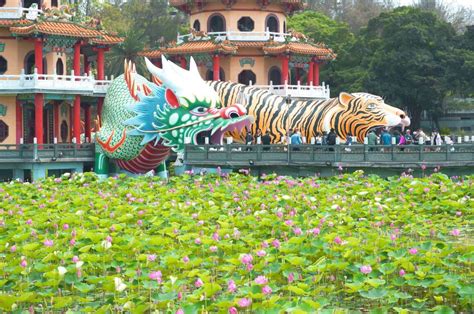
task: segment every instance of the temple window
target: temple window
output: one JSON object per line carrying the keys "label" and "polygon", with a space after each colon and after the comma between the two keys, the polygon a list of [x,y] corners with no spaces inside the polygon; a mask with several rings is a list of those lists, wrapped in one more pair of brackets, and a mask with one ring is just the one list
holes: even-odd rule
{"label": "temple window", "polygon": [[52,0],[51,2],[51,6],[54,7],[58,7],[58,0]]}
{"label": "temple window", "polygon": [[32,74],[34,73],[35,63],[35,58],[34,51],[32,51],[27,54],[25,58],[24,68],[25,70],[25,74]]}
{"label": "temple window", "polygon": [[[206,72],[206,80],[211,81],[214,79],[213,73],[215,72],[211,69]],[[219,77],[220,81],[225,81],[225,73],[221,66],[219,70]]]}
{"label": "temple window", "polygon": [[249,32],[254,30],[255,23],[254,22],[250,17],[246,16],[247,17],[243,17],[238,20],[238,29],[243,32]]}
{"label": "temple window", "polygon": [[266,30],[270,31],[268,32],[273,32],[278,33],[279,31],[279,23],[277,17],[274,15],[268,15],[266,19]]}
{"label": "temple window", "polygon": [[23,0],[23,7],[26,8],[30,8],[32,4],[37,4],[39,9],[40,7],[41,9],[42,1],[40,0]]}
{"label": "temple window", "polygon": [[226,30],[225,24],[225,20],[223,16],[219,14],[214,14],[209,17],[208,24],[208,32],[225,32]]}
{"label": "temple window", "polygon": [[249,70],[243,70],[238,76],[238,82],[245,85],[255,84],[256,80],[256,75],[253,71]]}
{"label": "temple window", "polygon": [[8,62],[7,61],[4,57],[0,56],[0,74],[4,74],[7,70],[8,66]]}
{"label": "temple window", "polygon": [[281,73],[280,69],[276,66],[272,66],[274,67],[271,67],[268,73],[268,84],[277,85],[281,85]]}
{"label": "temple window", "polygon": [[0,7],[1,7],[5,6],[6,2],[6,0],[0,0]]}
{"label": "temple window", "polygon": [[194,30],[199,31],[201,30],[201,26],[199,20],[195,20],[193,24],[193,28]]}
{"label": "temple window", "polygon": [[7,124],[4,121],[0,120],[0,143],[2,142],[8,137],[9,133],[9,128]]}
{"label": "temple window", "polygon": [[56,74],[59,75],[64,75],[64,65],[62,60],[61,59],[57,59],[56,66]]}

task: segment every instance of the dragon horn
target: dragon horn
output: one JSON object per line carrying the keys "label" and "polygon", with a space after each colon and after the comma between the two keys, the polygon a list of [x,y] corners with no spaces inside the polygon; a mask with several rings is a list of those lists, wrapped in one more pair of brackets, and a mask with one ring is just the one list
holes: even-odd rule
{"label": "dragon horn", "polygon": [[190,60],[189,72],[195,75],[199,78],[201,78],[200,74],[199,73],[199,69],[198,71],[197,65],[193,57],[191,57]]}

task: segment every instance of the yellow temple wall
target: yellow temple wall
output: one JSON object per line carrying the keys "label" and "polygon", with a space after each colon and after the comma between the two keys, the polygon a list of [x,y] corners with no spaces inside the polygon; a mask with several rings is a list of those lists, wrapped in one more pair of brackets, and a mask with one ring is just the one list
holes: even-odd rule
{"label": "yellow temple wall", "polygon": [[267,16],[272,15],[277,16],[279,23],[279,28],[280,32],[283,32],[283,24],[286,18],[281,6],[275,4],[267,6],[264,10],[254,1],[239,1],[229,10],[220,2],[207,4],[202,11],[192,12],[189,19],[191,28],[196,19],[200,20],[201,30],[207,31],[208,20],[210,16],[216,13],[221,14],[225,19],[226,31],[239,31],[237,24],[239,19],[244,16],[248,16],[252,18],[254,22],[254,30],[251,32],[264,32],[266,29],[265,24]]}
{"label": "yellow temple wall", "polygon": [[[21,7],[22,5],[22,1],[20,0],[6,0],[5,6],[3,7]],[[51,7],[52,0],[43,0],[42,3],[45,7]],[[67,3],[68,5],[67,0],[59,0],[57,1],[59,6],[63,4],[66,5]]]}
{"label": "yellow temple wall", "polygon": [[0,96],[0,104],[7,106],[6,115],[4,116],[0,115],[0,119],[7,125],[8,125],[9,129],[8,137],[2,142],[0,144],[16,144],[16,96]]}

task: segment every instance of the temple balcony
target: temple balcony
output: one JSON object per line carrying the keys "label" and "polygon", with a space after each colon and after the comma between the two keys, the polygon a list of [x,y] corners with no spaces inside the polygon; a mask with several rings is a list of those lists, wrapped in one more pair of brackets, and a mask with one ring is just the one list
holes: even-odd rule
{"label": "temple balcony", "polygon": [[104,97],[109,86],[112,80],[97,80],[91,75],[87,76],[77,76],[71,71],[71,75],[41,74],[33,73],[35,74],[25,74],[23,70],[20,75],[0,75],[0,95],[13,94],[30,94],[35,93],[58,94],[67,94]]}
{"label": "temple balcony", "polygon": [[228,40],[233,41],[268,41],[272,40],[276,42],[285,42],[286,38],[292,39],[291,34],[285,33],[276,32],[272,32],[268,31],[262,32],[251,32],[235,31],[215,32],[211,32],[207,33],[203,32],[203,36],[201,36],[194,34],[178,35],[177,40],[177,45],[187,41],[215,40],[220,41]]}
{"label": "temple balcony", "polygon": [[325,85],[324,82],[321,86],[305,85],[298,84],[296,85],[290,85],[286,84],[282,85],[272,85],[274,84],[266,85],[253,85],[256,87],[267,90],[272,93],[279,96],[295,98],[316,99],[330,99],[330,90],[329,85]]}
{"label": "temple balcony", "polygon": [[25,18],[29,20],[36,20],[38,16],[38,15],[42,14],[42,10],[38,9],[31,8],[17,7],[0,7],[0,19],[20,19],[24,17]]}

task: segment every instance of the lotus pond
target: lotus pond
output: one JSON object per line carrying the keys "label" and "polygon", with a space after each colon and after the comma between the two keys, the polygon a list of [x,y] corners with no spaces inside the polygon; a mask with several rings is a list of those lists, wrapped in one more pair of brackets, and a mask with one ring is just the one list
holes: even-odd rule
{"label": "lotus pond", "polygon": [[260,180],[243,174],[174,177],[167,184],[156,178],[112,178],[99,183],[92,174],[66,176],[30,184],[17,182],[0,185],[2,196],[0,207],[0,312],[81,312],[146,312],[179,313],[215,312],[229,313],[330,312],[386,312],[433,311],[438,313],[471,312],[474,293],[473,278],[473,239],[474,177],[450,178],[438,173],[418,180],[407,176],[384,179],[359,173],[326,179],[314,178],[298,179],[268,176]]}

